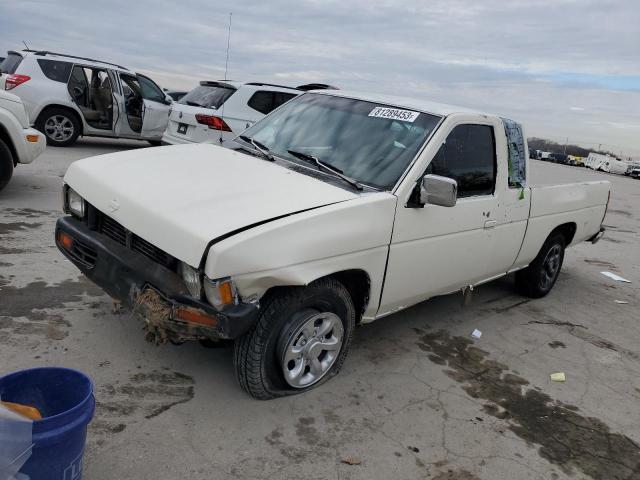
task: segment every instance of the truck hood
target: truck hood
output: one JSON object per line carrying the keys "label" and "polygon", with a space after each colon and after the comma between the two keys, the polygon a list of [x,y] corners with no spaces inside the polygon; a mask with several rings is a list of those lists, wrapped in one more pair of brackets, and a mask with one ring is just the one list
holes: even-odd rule
{"label": "truck hood", "polygon": [[197,144],[148,148],[97,156],[74,162],[65,175],[65,182],[99,210],[142,238],[192,266],[197,267],[208,244],[212,240],[240,229],[298,212],[356,198],[356,194],[265,160],[210,144]]}

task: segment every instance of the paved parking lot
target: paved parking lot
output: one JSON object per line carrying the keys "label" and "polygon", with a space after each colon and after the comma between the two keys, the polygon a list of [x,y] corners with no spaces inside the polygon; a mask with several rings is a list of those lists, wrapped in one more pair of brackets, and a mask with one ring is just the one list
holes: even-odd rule
{"label": "paved parking lot", "polygon": [[[139,142],[83,140],[71,149],[50,148],[30,166],[19,166],[11,183],[0,195],[0,375],[16,369],[42,365],[61,365],[80,369],[93,376],[98,407],[89,431],[85,468],[86,479],[220,479],[243,478],[492,480],[588,478],[614,480],[640,478],[640,319],[638,312],[640,277],[640,181],[532,160],[533,182],[548,183],[608,178],[613,186],[605,238],[596,245],[583,244],[568,251],[561,276],[549,297],[531,301],[515,294],[509,277],[475,289],[472,303],[463,307],[460,295],[440,297],[356,330],[353,349],[340,376],[306,395],[263,402],[252,400],[234,383],[231,348],[206,348],[197,343],[156,347],[144,341],[142,326],[127,313],[114,311],[111,300],[81,276],[53,245],[53,228],[60,211],[60,181],[70,162],[86,156],[148,145]],[[599,273],[607,269],[633,281],[629,284],[613,282]],[[554,372],[566,372],[566,383],[551,382],[548,375]],[[480,340],[469,336],[475,328],[483,331]]]}

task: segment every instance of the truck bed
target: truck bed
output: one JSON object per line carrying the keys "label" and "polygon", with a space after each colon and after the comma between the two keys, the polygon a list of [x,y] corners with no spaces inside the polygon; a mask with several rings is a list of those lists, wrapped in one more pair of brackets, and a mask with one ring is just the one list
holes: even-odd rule
{"label": "truck bed", "polygon": [[535,185],[529,187],[531,195],[530,215],[522,247],[515,264],[518,267],[528,264],[534,259],[548,235],[556,227],[563,224],[575,224],[575,233],[569,245],[574,245],[590,238],[599,231],[606,209],[609,197],[610,185],[609,181],[591,181],[585,182],[554,185]]}

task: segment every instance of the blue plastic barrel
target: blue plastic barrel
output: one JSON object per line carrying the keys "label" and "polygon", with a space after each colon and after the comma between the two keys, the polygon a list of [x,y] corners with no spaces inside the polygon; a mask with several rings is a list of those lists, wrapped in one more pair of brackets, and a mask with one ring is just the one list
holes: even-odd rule
{"label": "blue plastic barrel", "polygon": [[20,472],[29,476],[30,480],[80,480],[82,476],[82,462],[85,445],[87,426],[93,417],[95,406],[92,383],[89,377],[79,371],[56,367],[42,367],[15,372],[0,378],[0,398],[4,401],[13,402],[33,406],[39,409],[43,418],[33,422],[33,433],[32,440],[34,445],[31,456],[23,466]]}

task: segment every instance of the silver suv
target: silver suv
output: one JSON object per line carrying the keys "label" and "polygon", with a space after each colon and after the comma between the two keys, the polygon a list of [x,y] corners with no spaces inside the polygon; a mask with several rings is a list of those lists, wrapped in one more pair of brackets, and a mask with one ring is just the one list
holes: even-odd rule
{"label": "silver suv", "polygon": [[80,135],[147,140],[158,145],[167,124],[168,114],[172,99],[150,78],[118,65],[87,58],[44,51],[23,50],[10,52],[0,65],[0,89],[7,90],[21,98],[35,127],[46,135],[48,145],[67,146],[73,144]]}

